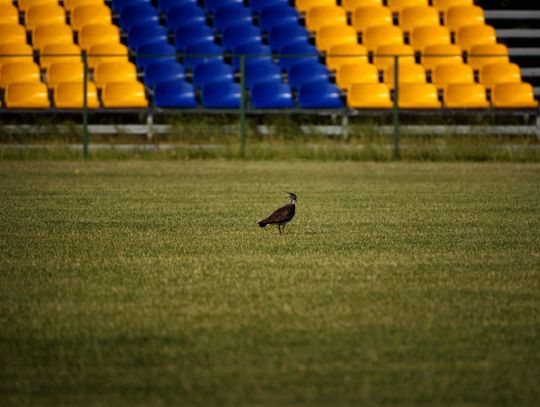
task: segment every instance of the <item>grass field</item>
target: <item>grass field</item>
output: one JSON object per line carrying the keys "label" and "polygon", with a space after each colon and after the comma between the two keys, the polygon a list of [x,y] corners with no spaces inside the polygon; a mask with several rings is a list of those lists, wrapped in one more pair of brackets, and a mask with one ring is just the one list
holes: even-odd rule
{"label": "grass field", "polygon": [[[0,405],[132,406],[165,405],[194,406],[540,406],[540,164],[391,163],[206,161],[0,162]],[[286,201],[285,189],[299,195],[297,217],[281,238],[275,229],[259,229],[255,222]]]}

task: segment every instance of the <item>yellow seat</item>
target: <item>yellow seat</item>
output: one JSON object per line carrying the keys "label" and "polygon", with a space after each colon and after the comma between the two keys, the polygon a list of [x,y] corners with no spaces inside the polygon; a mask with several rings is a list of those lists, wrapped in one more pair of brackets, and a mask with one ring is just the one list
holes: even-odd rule
{"label": "yellow seat", "polygon": [[51,64],[49,67],[46,74],[46,80],[48,87],[52,89],[59,84],[63,82],[75,82],[82,83],[84,79],[84,67],[82,62],[78,61],[76,62],[59,62]]}
{"label": "yellow seat", "polygon": [[393,13],[401,14],[402,10],[408,7],[424,6],[428,6],[428,0],[387,0],[387,4],[390,9],[391,9]]}
{"label": "yellow seat", "polygon": [[66,24],[65,10],[57,4],[39,4],[31,7],[25,12],[25,25],[28,31],[33,31],[38,25],[53,24]]}
{"label": "yellow seat", "polygon": [[535,100],[532,86],[528,83],[521,82],[519,83],[501,83],[494,86],[492,93],[492,103],[495,108],[538,108],[538,101]]}
{"label": "yellow seat", "polygon": [[[425,70],[423,66],[419,64],[405,64],[405,65],[399,65],[398,80],[399,85],[403,84],[418,83],[426,83],[426,74]],[[395,83],[395,66],[389,66],[385,72],[385,83],[393,90]]]}
{"label": "yellow seat", "polygon": [[452,44],[438,44],[436,45],[430,45],[424,48],[424,52],[422,54],[422,64],[426,70],[434,70],[438,65],[463,63],[463,58],[461,49],[459,46]]}
{"label": "yellow seat", "polygon": [[100,5],[105,4],[103,0],[64,0],[63,5],[66,11],[70,13],[78,6],[87,5]]}
{"label": "yellow seat", "polygon": [[[55,87],[53,96],[54,102],[56,108],[71,109],[76,109],[83,108],[83,97],[84,95],[83,82],[62,82]],[[87,82],[87,108],[99,108],[100,105],[97,94],[97,88],[94,82]]]}
{"label": "yellow seat", "polygon": [[432,74],[432,82],[440,89],[445,90],[448,85],[458,83],[474,83],[474,73],[472,67],[466,64],[450,64],[440,65],[435,68]]}
{"label": "yellow seat", "polygon": [[347,105],[352,108],[392,108],[393,102],[390,95],[390,91],[387,85],[380,83],[357,83],[352,85],[347,94]]}
{"label": "yellow seat", "polygon": [[31,7],[37,5],[56,5],[59,3],[58,0],[18,0],[18,7],[20,11],[25,12]]}
{"label": "yellow seat", "polygon": [[73,43],[73,34],[72,30],[70,26],[65,24],[48,24],[46,25],[41,25],[35,28],[32,34],[32,41],[34,49],[42,49],[45,45],[50,44],[54,44],[61,43],[66,44]]}
{"label": "yellow seat", "polygon": [[509,59],[508,48],[503,44],[495,43],[497,44],[483,44],[477,45],[472,47],[470,53],[468,57],[468,63],[476,70],[480,70],[486,65],[494,63],[508,63]]}
{"label": "yellow seat", "polygon": [[367,29],[363,38],[363,43],[369,51],[374,52],[378,47],[383,45],[402,44],[404,43],[403,32],[401,28],[396,26],[375,26]]}
{"label": "yellow seat", "polygon": [[392,44],[390,45],[385,45],[379,46],[374,54],[373,64],[380,70],[384,72],[389,66],[393,66],[395,62],[395,55],[399,56],[399,65],[410,64],[415,64],[415,54],[413,49],[411,46],[404,44]]}
{"label": "yellow seat", "polygon": [[74,31],[80,31],[84,26],[100,24],[108,25],[112,24],[112,18],[111,9],[107,6],[103,4],[91,4],[87,5],[82,5],[75,7],[71,13],[71,25]]}
{"label": "yellow seat", "polygon": [[357,44],[358,40],[356,30],[352,27],[348,25],[331,25],[322,27],[317,31],[316,38],[316,45],[319,50],[327,52],[333,45],[346,44]]}
{"label": "yellow seat", "polygon": [[11,43],[0,45],[0,67],[4,64],[14,62],[33,62],[33,51],[31,46],[25,43]]}
{"label": "yellow seat", "polygon": [[363,63],[348,64],[341,66],[337,72],[336,81],[337,86],[343,89],[347,89],[354,83],[379,83],[379,76],[377,68],[373,65],[365,62]]}
{"label": "yellow seat", "polygon": [[432,0],[433,6],[437,8],[441,13],[446,14],[447,10],[450,8],[460,6],[472,6],[473,4],[473,0]]}
{"label": "yellow seat", "polygon": [[61,44],[49,44],[44,46],[41,51],[40,58],[40,65],[42,68],[47,70],[52,64],[62,62],[81,62],[81,51],[78,45],[74,44]]}
{"label": "yellow seat", "polygon": [[448,85],[444,94],[444,101],[447,108],[457,109],[466,108],[489,108],[490,106],[486,95],[486,91],[483,85],[475,83],[453,83]]}
{"label": "yellow seat", "polygon": [[352,13],[355,9],[360,7],[375,6],[382,6],[384,1],[380,0],[343,0],[341,4],[345,8],[347,12]]}
{"label": "yellow seat", "polygon": [[295,5],[296,9],[301,12],[307,12],[310,8],[322,6],[335,6],[336,4],[336,0],[296,0]]}
{"label": "yellow seat", "polygon": [[343,65],[363,62],[368,63],[368,53],[366,48],[360,44],[341,44],[330,47],[326,57],[326,64],[329,69],[333,70],[337,70]]}
{"label": "yellow seat", "polygon": [[398,104],[400,108],[412,109],[421,108],[419,109],[439,108],[442,106],[438,98],[437,88],[433,84],[425,83],[410,83],[408,84],[403,84],[399,86],[398,99]]}
{"label": "yellow seat", "polygon": [[11,62],[13,63],[3,64],[0,70],[0,87],[4,88],[9,85],[14,83],[33,82],[40,82],[40,70],[38,65],[33,62]]}
{"label": "yellow seat", "polygon": [[362,7],[356,8],[352,14],[352,25],[359,33],[364,34],[368,28],[375,26],[388,26],[393,24],[393,19],[391,10],[387,7],[373,6],[368,6],[366,7]]}
{"label": "yellow seat", "polygon": [[42,82],[35,82],[31,83],[17,83],[7,86],[5,96],[5,104],[7,108],[26,108],[30,109],[39,108],[50,108],[50,103],[48,97],[47,87]]}
{"label": "yellow seat", "polygon": [[470,25],[484,25],[485,21],[484,12],[482,8],[478,6],[459,6],[457,7],[452,7],[447,11],[445,19],[445,25],[449,28],[451,32],[456,32],[462,27]]}
{"label": "yellow seat", "polygon": [[416,28],[412,31],[412,35],[410,38],[410,42],[412,46],[416,52],[423,52],[426,47],[432,45],[451,44],[451,36],[448,28],[441,26],[425,26]]}
{"label": "yellow seat", "polygon": [[98,65],[102,63],[113,62],[128,62],[128,49],[125,45],[118,43],[114,43],[110,44],[101,44],[95,45],[89,48],[88,57],[89,68],[94,68]]}
{"label": "yellow seat", "polygon": [[26,32],[25,28],[21,25],[17,24],[0,24],[0,44],[21,43],[23,44],[26,43]]}
{"label": "yellow seat", "polygon": [[495,30],[492,26],[486,25],[474,25],[470,26],[465,26],[461,28],[457,31],[456,38],[456,44],[460,46],[465,53],[466,51],[468,54],[473,46],[483,44],[496,43],[496,34]]}
{"label": "yellow seat", "polygon": [[149,106],[146,98],[144,86],[139,82],[122,82],[120,83],[116,82],[105,85],[102,92],[102,98],[103,106],[107,108],[141,108]]}
{"label": "yellow seat", "polygon": [[19,24],[19,10],[12,4],[0,4],[0,24]]}
{"label": "yellow seat", "polygon": [[415,6],[413,7],[408,7],[403,10],[400,16],[400,25],[405,32],[412,32],[415,28],[419,27],[428,26],[440,26],[440,20],[438,10],[432,7],[428,6]]}
{"label": "yellow seat", "polygon": [[120,36],[119,31],[117,26],[111,24],[105,25],[97,25],[91,25],[83,27],[79,33],[79,45],[82,50],[88,50],[91,46],[101,44],[120,43]]}
{"label": "yellow seat", "polygon": [[98,88],[101,88],[108,83],[117,82],[133,82],[137,81],[137,73],[135,65],[129,62],[109,62],[105,63],[102,63],[97,66],[94,72],[94,79]]}
{"label": "yellow seat", "polygon": [[318,6],[310,8],[306,16],[306,28],[310,31],[316,31],[324,26],[333,25],[347,25],[347,15],[345,9],[339,6]]}
{"label": "yellow seat", "polygon": [[499,83],[517,83],[521,82],[521,72],[519,66],[514,63],[507,63],[503,62],[501,63],[495,63],[484,66],[480,72],[479,78],[481,83],[487,87],[490,88]]}

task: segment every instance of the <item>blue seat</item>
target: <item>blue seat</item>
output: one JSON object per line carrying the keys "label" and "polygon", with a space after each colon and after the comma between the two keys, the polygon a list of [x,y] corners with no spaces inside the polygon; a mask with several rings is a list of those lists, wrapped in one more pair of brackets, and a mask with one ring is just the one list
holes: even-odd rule
{"label": "blue seat", "polygon": [[195,5],[197,4],[197,0],[158,0],[158,7],[161,12],[166,13],[172,8],[178,6],[191,4]]}
{"label": "blue seat", "polygon": [[289,5],[280,4],[266,7],[261,10],[259,14],[259,23],[263,31],[269,31],[275,26],[283,24],[294,24],[298,25],[299,14],[297,10]]}
{"label": "blue seat", "polygon": [[218,7],[214,14],[214,26],[218,31],[223,32],[225,28],[229,26],[242,24],[246,24],[251,25],[253,20],[252,13],[250,9],[240,5],[235,4],[231,5]]}
{"label": "blue seat", "polygon": [[177,61],[176,56],[176,52],[175,48],[171,45],[166,43],[160,42],[155,43],[150,43],[140,46],[137,50],[136,64],[138,68],[145,69],[149,65],[158,62],[166,62]]}
{"label": "blue seat", "polygon": [[153,88],[158,84],[162,82],[175,81],[185,79],[185,70],[183,66],[177,62],[173,61],[166,61],[162,62],[155,62],[147,65],[144,71],[144,80],[146,87]]}
{"label": "blue seat", "polygon": [[173,80],[175,81],[161,82],[157,84],[154,90],[154,104],[159,107],[166,108],[192,108],[197,107],[197,102],[195,96],[195,91],[193,86],[189,83],[182,80]]}
{"label": "blue seat", "polygon": [[208,84],[203,88],[202,95],[202,101],[204,106],[208,108],[238,109],[240,107],[241,99],[241,89],[238,83],[228,81],[226,82],[216,82]]}
{"label": "blue seat", "polygon": [[294,43],[308,43],[309,39],[309,32],[302,26],[298,24],[292,24],[282,24],[274,26],[270,31],[268,37],[271,48],[276,51],[287,45]]}
{"label": "blue seat", "polygon": [[245,76],[245,86],[248,88],[252,88],[256,84],[266,82],[277,82],[281,81],[282,75],[279,66],[273,63],[259,63],[259,64],[246,65]]}
{"label": "blue seat", "polygon": [[187,46],[184,51],[186,55],[184,56],[183,61],[185,67],[192,70],[199,65],[218,61],[223,62],[225,49],[213,42],[206,42]]}
{"label": "blue seat", "polygon": [[265,8],[269,6],[278,5],[288,5],[290,1],[286,0],[250,0],[250,8],[255,12],[259,13]]}
{"label": "blue seat", "polygon": [[205,7],[208,12],[213,13],[219,8],[224,6],[235,5],[243,5],[243,0],[206,0],[205,3]]}
{"label": "blue seat", "polygon": [[251,25],[236,25],[228,27],[224,30],[222,38],[223,44],[227,50],[232,51],[236,47],[245,43],[262,42],[262,33],[259,27]]}
{"label": "blue seat", "polygon": [[343,107],[343,103],[340,97],[340,92],[336,85],[325,81],[313,82],[306,83],[300,86],[298,96],[298,100],[301,108],[312,109],[335,109]]}
{"label": "blue seat", "polygon": [[111,8],[114,13],[120,13],[124,8],[129,7],[135,5],[151,5],[151,0],[112,0],[111,4]]}
{"label": "blue seat", "polygon": [[240,55],[245,55],[245,66],[255,64],[272,62],[272,52],[269,46],[262,44],[259,42],[253,42],[240,45],[234,48],[232,62],[233,60],[233,66],[235,70],[241,70],[241,59]]}
{"label": "blue seat", "polygon": [[290,67],[288,74],[288,81],[291,86],[296,89],[305,83],[317,81],[323,81],[329,82],[329,74],[328,70],[326,66],[320,63],[316,62],[308,62],[306,63],[296,64]]}
{"label": "blue seat", "polygon": [[137,25],[129,29],[127,37],[127,43],[128,47],[132,50],[136,50],[142,45],[149,43],[155,43],[160,42],[167,43],[168,39],[168,35],[166,29],[162,26],[154,23],[145,24]]}
{"label": "blue seat", "polygon": [[279,82],[265,82],[254,85],[251,94],[251,104],[254,109],[272,109],[293,108],[295,107],[292,95],[291,88],[286,84]]}
{"label": "blue seat", "polygon": [[206,21],[206,18],[204,10],[195,4],[185,4],[170,8],[167,13],[167,19],[166,17],[167,27],[172,31],[173,31],[182,26],[193,25],[205,25]]}
{"label": "blue seat", "polygon": [[318,62],[319,52],[315,46],[305,43],[292,43],[281,48],[279,52],[279,56],[280,66],[284,69],[288,69],[292,66],[300,63],[311,62]]}
{"label": "blue seat", "polygon": [[197,65],[193,71],[193,83],[196,88],[202,88],[209,83],[220,82],[233,82],[234,78],[233,70],[231,66],[221,61],[215,61],[209,63]]}
{"label": "blue seat", "polygon": [[157,10],[152,6],[147,3],[143,3],[140,5],[136,4],[122,9],[119,20],[121,28],[126,31],[133,27],[137,25],[144,24],[152,23],[159,24],[159,16]]}
{"label": "blue seat", "polygon": [[205,25],[191,25],[187,26],[182,26],[176,29],[174,35],[174,39],[175,45],[177,50],[184,50],[187,46],[199,43],[210,42],[214,42],[214,35],[213,30],[209,27]]}

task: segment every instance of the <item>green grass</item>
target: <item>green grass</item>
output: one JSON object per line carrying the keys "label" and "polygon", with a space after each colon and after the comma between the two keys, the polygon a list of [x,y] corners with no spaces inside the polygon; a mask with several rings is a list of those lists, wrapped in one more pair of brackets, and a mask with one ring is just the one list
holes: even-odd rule
{"label": "green grass", "polygon": [[[210,161],[0,162],[0,405],[133,406],[163,405],[196,406],[536,406],[540,405],[540,164],[530,164],[266,162]],[[275,229],[259,229],[255,222],[286,201],[285,189],[298,193],[298,215],[281,238]]]}

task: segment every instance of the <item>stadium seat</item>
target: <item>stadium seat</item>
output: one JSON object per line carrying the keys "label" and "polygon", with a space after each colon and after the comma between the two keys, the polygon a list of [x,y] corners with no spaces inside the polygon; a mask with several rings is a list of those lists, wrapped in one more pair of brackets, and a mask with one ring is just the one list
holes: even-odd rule
{"label": "stadium seat", "polygon": [[261,63],[257,64],[251,65],[246,66],[245,77],[245,86],[248,88],[252,88],[255,84],[265,82],[276,82],[281,81],[281,70],[277,64],[271,63]]}
{"label": "stadium seat", "polygon": [[401,15],[402,10],[408,7],[423,7],[428,6],[428,0],[387,0],[387,4],[393,13]]}
{"label": "stadium seat", "polygon": [[40,82],[40,69],[38,65],[33,62],[14,62],[2,65],[0,69],[0,88],[4,88],[9,85],[14,83],[33,82]]}
{"label": "stadium seat", "polygon": [[441,13],[446,14],[447,10],[452,7],[463,6],[472,6],[473,4],[473,0],[432,0],[433,6],[437,8]]}
{"label": "stadium seat", "polygon": [[57,4],[47,4],[39,5],[39,4],[29,8],[25,14],[25,25],[27,30],[30,31],[34,30],[38,25],[51,24],[65,24],[66,22],[65,10]]}
{"label": "stadium seat", "polygon": [[411,83],[407,84],[403,84],[399,86],[398,99],[398,104],[400,108],[411,109],[423,109],[440,108],[441,104],[438,98],[437,88],[433,84],[425,83]]}
{"label": "stadium seat", "polygon": [[440,89],[445,90],[448,85],[458,83],[474,83],[474,73],[472,67],[466,64],[446,64],[444,65],[440,65],[435,68],[432,73],[432,82]]}
{"label": "stadium seat", "polygon": [[283,25],[274,26],[270,31],[268,37],[268,41],[273,51],[277,51],[286,45],[294,43],[308,43],[309,39],[309,33],[304,27],[297,24],[281,24]]}
{"label": "stadium seat", "polygon": [[[61,109],[81,109],[84,105],[84,95],[83,82],[64,82],[59,84],[54,88],[53,97],[55,107]],[[96,85],[93,82],[87,81],[87,100],[86,102],[87,108],[92,109],[99,108],[100,104],[99,103]]]}
{"label": "stadium seat", "polygon": [[281,4],[264,8],[260,11],[259,16],[259,23],[263,31],[269,31],[275,26],[285,24],[298,24],[299,15],[296,9],[287,5]]}
{"label": "stadium seat", "polygon": [[341,101],[339,88],[330,82],[311,82],[301,85],[298,92],[298,101],[301,108],[310,109],[335,109],[343,107],[343,102]]}
{"label": "stadium seat", "polygon": [[363,43],[369,51],[374,52],[378,47],[383,45],[402,44],[404,43],[403,32],[401,28],[396,26],[375,26],[367,29],[363,38]]}
{"label": "stadium seat", "polygon": [[335,6],[336,4],[336,0],[296,0],[295,2],[295,6],[298,11],[306,13],[312,8],[314,7],[327,6]]}
{"label": "stadium seat", "polygon": [[[399,65],[398,79],[399,85],[404,84],[419,84],[426,83],[426,73],[424,68],[422,65],[413,63],[414,64],[407,64]],[[388,66],[385,72],[385,83],[393,90],[395,86],[395,66]]]}
{"label": "stadium seat", "polygon": [[180,5],[169,8],[166,19],[167,25],[170,31],[175,31],[178,27],[190,25],[206,25],[206,17],[204,9],[198,6],[194,3],[182,3]]}
{"label": "stadium seat", "polygon": [[48,97],[48,91],[46,85],[40,82],[36,82],[34,83],[18,83],[10,85],[6,88],[5,95],[5,104],[7,108],[18,108],[33,109],[50,108],[50,103]]}
{"label": "stadium seat", "polygon": [[296,89],[300,87],[302,84],[310,82],[329,82],[329,72],[326,66],[317,62],[308,62],[294,65],[289,69],[288,74],[288,82],[291,87]]}
{"label": "stadium seat", "polygon": [[183,59],[183,63],[187,69],[193,69],[200,64],[224,60],[224,48],[212,42],[196,44],[186,47],[185,54]]}
{"label": "stadium seat", "polygon": [[219,32],[223,32],[226,28],[230,26],[246,24],[248,25],[252,25],[253,19],[252,13],[250,9],[241,5],[232,5],[228,6],[219,7],[215,12],[213,18],[213,25]]}
{"label": "stadium seat", "polygon": [[319,50],[326,52],[334,45],[345,44],[357,44],[358,40],[356,30],[352,27],[348,25],[332,25],[321,27],[316,34],[316,45]]}
{"label": "stadium seat", "polygon": [[364,109],[366,108],[370,109],[379,108],[385,109],[393,107],[393,102],[391,98],[390,91],[386,84],[378,83],[355,83],[351,85],[347,95],[347,105],[352,108]]}
{"label": "stadium seat", "polygon": [[65,24],[49,24],[37,26],[32,33],[32,44],[34,49],[42,49],[45,45],[59,43],[69,44],[74,42],[73,36],[73,32],[70,26],[64,23]]}
{"label": "stadium seat", "polygon": [[375,6],[368,6],[364,7],[360,7],[355,9],[352,14],[352,25],[362,36],[368,28],[376,26],[389,26],[393,24],[393,18],[391,10],[387,7]]}
{"label": "stadium seat", "polygon": [[106,84],[116,82],[137,82],[137,71],[135,65],[129,62],[123,62],[112,62],[102,63],[97,66],[94,72],[94,79],[98,88],[103,88]]}
{"label": "stadium seat", "polygon": [[220,61],[215,62],[211,62],[204,64],[200,64],[195,67],[193,71],[193,85],[197,88],[202,89],[206,84],[217,82],[234,82],[234,74],[231,65],[225,63]]}
{"label": "stadium seat", "polygon": [[139,47],[137,51],[136,64],[138,68],[145,69],[149,65],[153,63],[159,62],[172,61],[176,61],[176,51],[174,47],[167,43],[160,42],[156,43],[151,43],[145,44]]}
{"label": "stadium seat", "polygon": [[101,5],[105,4],[105,0],[64,0],[63,2],[63,6],[67,13],[71,14],[74,9],[75,8],[79,6],[86,5]]}
{"label": "stadium seat", "polygon": [[213,30],[209,27],[205,25],[191,25],[187,26],[182,26],[176,29],[174,35],[174,41],[176,49],[182,52],[187,46],[199,43],[206,42],[214,42],[214,35]]}
{"label": "stadium seat", "polygon": [[224,6],[237,5],[243,5],[243,0],[207,0],[203,3],[205,3],[205,8],[208,12],[213,13],[215,13],[217,9]]}
{"label": "stadium seat", "polygon": [[251,103],[253,108],[258,109],[273,109],[294,108],[294,102],[292,96],[291,88],[286,84],[279,82],[265,82],[263,83],[255,84],[252,89],[251,94]]}
{"label": "stadium seat", "polygon": [[538,103],[534,98],[533,87],[528,83],[519,82],[521,83],[501,83],[495,85],[492,91],[492,97],[491,97],[493,106],[497,108],[538,108]]}
{"label": "stadium seat", "polygon": [[24,62],[22,61],[33,62],[33,50],[31,46],[25,43],[11,43],[7,44],[0,45],[0,67],[4,64],[14,62]]}
{"label": "stadium seat", "polygon": [[81,62],[81,51],[78,45],[74,44],[49,44],[44,46],[41,52],[40,57],[40,64],[41,68],[47,70],[52,64],[60,62]]}
{"label": "stadium seat", "polygon": [[131,28],[128,32],[127,39],[127,43],[128,47],[132,50],[136,50],[141,46],[148,43],[154,43],[161,42],[168,43],[168,36],[166,28],[161,25],[155,24],[142,24]]}
{"label": "stadium seat", "polygon": [[319,6],[310,8],[306,15],[306,28],[310,31],[316,31],[322,27],[328,25],[347,25],[347,15],[345,9],[339,6]]}
{"label": "stadium seat", "polygon": [[385,72],[389,66],[394,66],[395,60],[395,56],[399,57],[398,65],[415,64],[415,54],[413,49],[410,45],[402,44],[393,44],[391,45],[382,45],[377,48],[374,54],[373,63],[379,70]]}
{"label": "stadium seat", "polygon": [[440,19],[438,10],[433,7],[427,6],[415,6],[413,7],[407,7],[403,9],[400,15],[400,25],[405,33],[411,33],[416,27],[432,26],[436,26],[440,25]]}
{"label": "stadium seat", "polygon": [[263,9],[270,6],[283,5],[288,5],[290,1],[286,0],[251,0],[250,2],[249,0],[249,5],[252,11],[256,13],[260,13]]}
{"label": "stadium seat", "polygon": [[31,7],[37,5],[58,5],[58,0],[17,0],[17,5],[19,10],[24,13],[25,12]]}
{"label": "stadium seat", "polygon": [[151,0],[112,0],[110,4],[111,4],[111,7],[112,11],[119,14],[126,8],[134,6],[148,6],[152,4]]}
{"label": "stadium seat", "polygon": [[144,71],[144,82],[146,86],[153,89],[158,84],[162,82],[181,81],[185,79],[185,71],[184,66],[175,61],[166,61],[162,62],[157,62],[147,65]]}
{"label": "stadium seat", "polygon": [[144,2],[142,6],[137,4],[124,8],[121,12],[119,18],[119,23],[121,28],[126,31],[135,26],[142,24],[148,24],[150,23],[159,24],[160,17],[156,9],[151,5]]}
{"label": "stadium seat", "polygon": [[460,46],[464,52],[469,53],[472,47],[476,45],[492,43],[496,43],[496,34],[495,30],[492,26],[486,25],[473,25],[471,26],[465,26],[461,28],[457,31],[456,38],[456,44]]}
{"label": "stadium seat", "polygon": [[0,24],[19,24],[19,10],[12,4],[0,4]]}
{"label": "stadium seat", "polygon": [[329,69],[338,71],[342,65],[350,64],[368,62],[368,53],[366,48],[360,44],[339,44],[331,46],[326,56],[326,63]]}
{"label": "stadium seat", "polygon": [[171,81],[165,81],[157,84],[154,91],[154,104],[159,107],[164,108],[193,108],[197,107],[195,92],[193,85],[183,80],[175,80]]}
{"label": "stadium seat", "polygon": [[217,82],[208,84],[203,88],[202,95],[202,100],[204,107],[209,108],[236,109],[240,108],[241,98],[241,89],[239,84],[229,81],[224,82]]}
{"label": "stadium seat", "polygon": [[74,62],[57,62],[50,65],[46,73],[46,82],[48,87],[52,89],[53,88],[60,83],[65,82],[82,82],[84,78],[84,67],[82,62],[78,61]]}
{"label": "stadium seat", "polygon": [[426,26],[415,28],[412,32],[412,36],[410,36],[410,43],[416,52],[422,53],[426,47],[432,45],[451,44],[451,36],[449,31],[447,27],[441,26]]}
{"label": "stadium seat", "polygon": [[0,45],[3,44],[19,43],[24,44],[27,38],[25,29],[22,25],[16,24],[4,24],[0,23]]}
{"label": "stadium seat", "polygon": [[128,50],[126,46],[120,43],[112,43],[110,44],[99,44],[91,46],[88,51],[88,63],[89,67],[93,69],[97,66],[102,63],[113,62],[128,62]]}
{"label": "stadium seat", "polygon": [[179,6],[192,4],[193,5],[197,5],[197,0],[158,0],[158,2],[157,2],[159,10],[163,13],[167,14],[170,9]]}
{"label": "stadium seat", "polygon": [[359,83],[379,83],[379,74],[377,68],[372,64],[365,62],[342,65],[337,72],[336,79],[336,83],[340,88],[345,90],[349,89],[352,84]]}
{"label": "stadium seat", "polygon": [[116,43],[120,43],[120,34],[117,26],[110,24],[98,24],[94,25],[89,25],[82,28],[79,33],[78,43],[82,50],[88,50],[91,46],[99,44]]}
{"label": "stadium seat", "polygon": [[232,63],[235,70],[241,70],[241,59],[240,55],[245,55],[245,65],[272,62],[272,52],[269,46],[262,44],[259,42],[252,43],[248,43],[240,45],[234,48],[233,53]]}
{"label": "stadium seat", "polygon": [[70,23],[74,31],[80,31],[84,26],[93,25],[108,25],[112,24],[112,18],[111,9],[107,6],[103,4],[97,4],[95,5],[91,4],[89,5],[81,5],[74,8],[71,14]]}
{"label": "stadium seat", "polygon": [[494,44],[482,44],[473,46],[468,57],[468,64],[472,66],[476,70],[481,70],[486,65],[494,63],[509,63],[509,55],[508,48],[503,44],[498,43]]}
{"label": "stadium seat", "polygon": [[446,14],[445,21],[445,25],[449,28],[451,32],[456,32],[462,27],[470,25],[484,25],[485,21],[484,12],[482,8],[478,6],[460,6],[456,7],[452,7],[448,9]]}
{"label": "stadium seat", "polygon": [[479,78],[481,83],[487,87],[490,88],[499,83],[517,83],[521,82],[521,72],[519,66],[514,63],[509,63],[503,62],[501,63],[495,63],[484,66],[480,72]]}
{"label": "stadium seat", "polygon": [[139,82],[116,82],[112,83],[109,83],[104,86],[102,92],[102,103],[105,108],[143,108],[148,106],[148,102],[146,98],[144,86]]}
{"label": "stadium seat", "polygon": [[435,45],[430,45],[425,47],[422,56],[422,64],[426,70],[434,70],[438,65],[463,63],[463,58],[461,49],[459,46],[452,44],[439,44]]}
{"label": "stadium seat", "polygon": [[382,0],[342,0],[341,5],[345,8],[347,12],[353,14],[354,10],[360,7],[365,7],[376,6],[380,7],[384,5]]}
{"label": "stadium seat", "polygon": [[457,109],[476,108],[489,108],[490,106],[486,96],[486,91],[483,85],[475,83],[453,83],[448,85],[444,94],[445,108]]}
{"label": "stadium seat", "polygon": [[319,53],[317,49],[312,45],[305,43],[294,43],[282,47],[278,54],[279,58],[279,62],[282,69],[287,70],[292,66],[296,64],[313,61],[317,61],[319,57]]}

